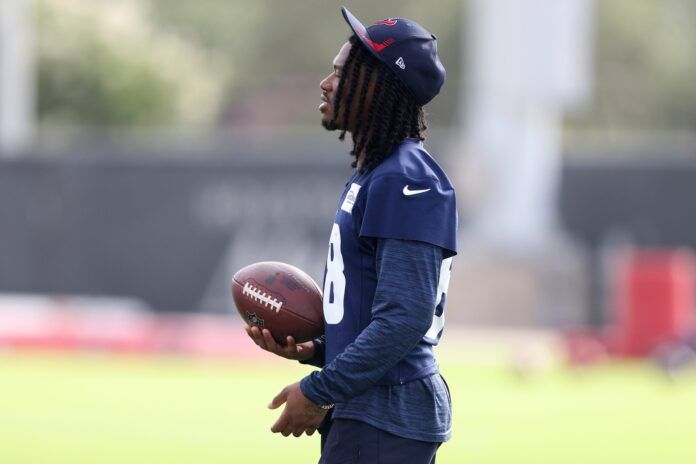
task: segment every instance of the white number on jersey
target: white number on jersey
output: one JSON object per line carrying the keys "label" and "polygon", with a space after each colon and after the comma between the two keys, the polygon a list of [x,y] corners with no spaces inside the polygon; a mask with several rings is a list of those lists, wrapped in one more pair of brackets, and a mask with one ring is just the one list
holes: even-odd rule
{"label": "white number on jersey", "polygon": [[[452,262],[453,258],[451,257],[442,261],[439,278],[435,308],[439,306],[443,297],[447,292],[450,280]],[[444,326],[445,321],[444,312],[440,316],[434,315],[432,324],[425,337],[435,340],[437,340],[438,335]]]}
{"label": "white number on jersey", "polygon": [[334,224],[332,229],[327,259],[327,268],[323,292],[323,308],[325,319],[328,324],[337,324],[342,321],[344,313],[344,296],[346,288],[346,279],[344,273],[344,265],[341,250],[341,241],[340,228],[338,224]]}
{"label": "white number on jersey", "polygon": [[[341,239],[340,228],[338,224],[333,224],[327,258],[327,268],[323,292],[323,310],[327,324],[337,324],[342,321],[344,313],[344,298],[346,287],[346,281],[344,273],[344,265],[341,250]],[[452,257],[442,261],[439,278],[435,308],[439,306],[449,286],[452,262]],[[444,326],[445,319],[444,312],[441,316],[434,315],[432,324],[425,337],[436,340],[438,335]]]}

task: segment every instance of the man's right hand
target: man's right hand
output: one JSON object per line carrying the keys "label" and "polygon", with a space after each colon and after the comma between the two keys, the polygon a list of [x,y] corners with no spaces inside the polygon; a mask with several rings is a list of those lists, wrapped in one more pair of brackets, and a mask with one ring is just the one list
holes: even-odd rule
{"label": "man's right hand", "polygon": [[245,330],[254,343],[264,350],[272,353],[284,358],[293,360],[304,361],[313,357],[314,353],[314,341],[297,344],[292,336],[287,336],[287,345],[282,345],[276,342],[271,333],[267,328],[262,330],[255,326],[246,326]]}

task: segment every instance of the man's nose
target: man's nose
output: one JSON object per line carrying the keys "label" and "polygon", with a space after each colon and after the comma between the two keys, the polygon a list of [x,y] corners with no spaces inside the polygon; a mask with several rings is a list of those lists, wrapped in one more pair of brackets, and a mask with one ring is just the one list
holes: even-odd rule
{"label": "man's nose", "polygon": [[320,82],[320,87],[322,90],[327,92],[331,90],[331,85],[329,77],[327,77]]}

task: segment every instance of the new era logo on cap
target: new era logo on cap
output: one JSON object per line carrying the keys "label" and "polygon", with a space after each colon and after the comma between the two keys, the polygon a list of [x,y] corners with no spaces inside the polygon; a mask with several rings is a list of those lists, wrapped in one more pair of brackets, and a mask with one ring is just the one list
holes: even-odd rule
{"label": "new era logo on cap", "polygon": [[405,70],[406,66],[404,61],[403,58],[404,57],[398,57],[400,58],[396,61],[396,65],[400,67],[403,70]]}

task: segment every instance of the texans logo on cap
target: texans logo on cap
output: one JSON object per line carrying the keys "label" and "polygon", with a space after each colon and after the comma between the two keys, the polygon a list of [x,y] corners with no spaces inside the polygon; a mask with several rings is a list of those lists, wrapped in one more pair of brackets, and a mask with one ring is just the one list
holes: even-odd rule
{"label": "texans logo on cap", "polygon": [[359,33],[365,43],[372,47],[376,52],[380,52],[390,45],[395,42],[395,38],[389,38],[383,42],[379,43],[374,42],[368,37],[364,33]]}

